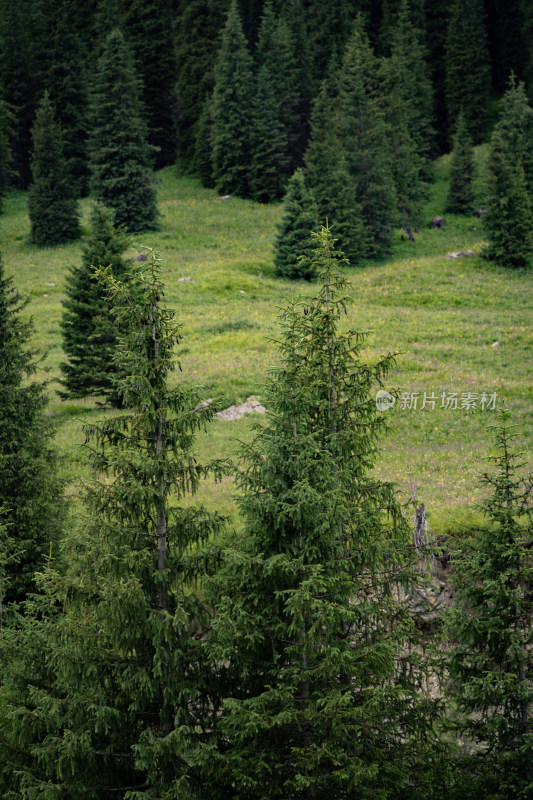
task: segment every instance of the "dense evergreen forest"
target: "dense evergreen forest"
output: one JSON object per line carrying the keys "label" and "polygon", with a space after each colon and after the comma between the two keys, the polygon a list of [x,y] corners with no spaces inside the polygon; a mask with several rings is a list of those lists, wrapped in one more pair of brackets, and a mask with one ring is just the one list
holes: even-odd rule
{"label": "dense evergreen forest", "polygon": [[[509,411],[502,408],[492,430],[494,454],[482,480],[485,494],[475,526],[439,553],[407,517],[394,485],[374,473],[386,424],[374,396],[396,365],[392,354],[368,361],[365,334],[343,324],[351,298],[345,269],[389,255],[396,235],[414,242],[437,157],[450,153],[450,183],[444,213],[483,216],[487,259],[518,274],[533,263],[533,3],[528,0],[351,0],[0,0],[0,199],[12,190],[27,194],[31,247],[57,247],[84,234],[80,265],[70,268],[63,301],[61,399],[101,398],[107,410],[83,429],[92,472],[75,499],[67,495],[58,476],[46,384],[34,379],[39,365],[26,303],[0,259],[0,795],[8,800],[421,800],[533,800],[533,482],[526,475]],[[221,196],[235,196],[259,204],[284,203],[275,244],[274,278],[305,282],[307,294],[278,308],[277,361],[262,397],[269,412],[233,461],[197,456],[197,436],[210,430],[216,407],[188,384],[175,381],[183,329],[166,301],[161,258],[153,248],[128,258],[129,234],[159,229],[156,171],[165,167],[195,178]],[[242,528],[235,533],[225,512],[195,501],[202,484],[231,477],[238,488]],[[440,557],[453,564],[450,607],[428,626],[412,610],[433,597],[434,561]],[[475,210],[475,149],[486,148],[484,208]],[[79,208],[91,202],[88,234]]]}

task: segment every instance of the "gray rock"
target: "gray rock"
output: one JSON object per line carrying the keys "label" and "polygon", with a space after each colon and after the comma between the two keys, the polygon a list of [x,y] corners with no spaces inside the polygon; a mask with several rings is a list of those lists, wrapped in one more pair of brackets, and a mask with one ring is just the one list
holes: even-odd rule
{"label": "gray rock", "polygon": [[474,256],[476,255],[475,251],[471,250],[463,250],[465,251],[448,252],[446,258],[449,259],[457,259],[466,256]]}
{"label": "gray rock", "polygon": [[259,401],[256,396],[250,396],[245,403],[233,405],[226,409],[217,413],[217,417],[223,420],[228,421],[236,420],[241,418],[245,415],[251,413],[266,413],[266,409]]}

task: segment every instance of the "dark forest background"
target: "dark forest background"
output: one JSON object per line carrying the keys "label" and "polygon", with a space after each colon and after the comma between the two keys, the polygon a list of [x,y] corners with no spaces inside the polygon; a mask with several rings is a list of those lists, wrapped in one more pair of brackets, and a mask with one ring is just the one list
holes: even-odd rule
{"label": "dark forest background", "polygon": [[[67,0],[3,0],[0,6],[0,95],[13,113],[10,142],[13,153],[11,182],[20,189],[30,184],[31,129],[41,97],[47,89],[62,128],[72,172],[83,195],[87,190],[87,142],[91,124],[89,110],[92,81],[105,39],[112,27],[120,27],[134,55],[136,70],[142,82],[144,111],[157,168],[172,164],[177,158],[183,171],[202,171],[195,156],[203,111],[216,86],[216,68],[231,0],[158,0],[154,1],[88,0],[82,3]],[[473,140],[486,140],[498,113],[498,97],[505,91],[511,73],[525,82],[530,96],[533,89],[533,5],[527,0],[463,0],[439,4],[413,0],[406,4],[421,47],[431,87],[432,156],[449,150],[460,106],[471,121]],[[333,81],[359,14],[376,56],[391,58],[402,0],[332,0],[326,3],[309,0],[255,0],[237,5],[256,81],[262,65],[268,67],[266,79],[283,108],[277,108],[288,144],[289,171],[301,165],[309,137],[312,108],[323,81]],[[252,118],[254,87],[246,113]]]}

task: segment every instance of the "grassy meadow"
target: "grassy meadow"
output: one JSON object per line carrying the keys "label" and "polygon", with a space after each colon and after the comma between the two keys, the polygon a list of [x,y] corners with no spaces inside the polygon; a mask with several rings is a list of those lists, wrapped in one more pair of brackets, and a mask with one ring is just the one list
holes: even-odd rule
{"label": "grassy meadow", "polygon": [[[477,516],[476,504],[484,494],[476,476],[488,468],[484,459],[493,452],[490,426],[497,418],[495,411],[440,408],[442,393],[497,394],[496,405],[506,404],[519,431],[519,448],[530,455],[533,438],[532,404],[533,400],[533,272],[507,271],[479,257],[485,244],[480,219],[446,214],[447,228],[433,231],[429,224],[434,214],[443,214],[449,157],[440,159],[415,244],[408,241],[398,230],[393,254],[388,259],[348,269],[353,299],[345,325],[370,333],[365,354],[370,361],[387,352],[397,353],[397,368],[390,377],[390,387],[407,394],[419,393],[417,409],[402,408],[399,402],[387,414],[389,428],[376,469],[379,476],[396,482],[401,499],[407,503],[413,490],[426,505],[429,523],[436,534],[459,533]],[[276,279],[273,270],[273,245],[282,204],[264,206],[237,198],[221,199],[190,177],[178,177],[174,168],[158,173],[158,195],[162,221],[158,232],[132,237],[131,256],[143,246],[155,246],[163,259],[167,301],[183,325],[184,340],[178,354],[183,371],[173,373],[172,379],[201,386],[202,397],[215,397],[220,408],[260,393],[270,367],[276,360],[277,309],[296,293],[312,294],[313,285]],[[80,259],[80,242],[45,250],[28,245],[27,194],[15,191],[6,197],[0,221],[0,247],[7,271],[30,300],[28,310],[35,323],[35,345],[44,355],[38,377],[49,379],[49,412],[55,422],[61,472],[68,494],[75,493],[76,482],[88,472],[82,425],[97,416],[113,413],[99,408],[94,399],[66,403],[56,395],[63,356],[59,326],[66,274]],[[215,421],[197,445],[203,455],[234,457],[238,441],[251,437],[249,418],[234,422]],[[221,484],[206,485],[201,494],[210,507],[218,507],[238,520],[234,490],[229,478]],[[477,255],[453,260],[445,258],[448,251],[473,250]],[[423,393],[436,395],[435,408],[420,409]],[[91,202],[84,199],[82,224],[86,231]]]}

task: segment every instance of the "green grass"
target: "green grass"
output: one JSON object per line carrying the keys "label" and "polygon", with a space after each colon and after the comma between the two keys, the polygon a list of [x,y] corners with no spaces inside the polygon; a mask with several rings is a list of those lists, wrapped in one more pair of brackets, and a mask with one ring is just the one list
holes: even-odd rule
{"label": "green grass", "polygon": [[[449,156],[439,160],[416,244],[411,244],[398,230],[391,258],[348,270],[354,298],[345,325],[370,332],[365,355],[372,360],[387,352],[397,352],[397,367],[390,384],[401,392],[433,392],[440,397],[435,410],[395,409],[387,413],[390,427],[375,472],[397,483],[402,499],[408,501],[415,486],[417,497],[426,504],[430,524],[437,533],[460,532],[476,515],[475,504],[483,495],[476,475],[487,468],[484,460],[493,450],[488,424],[495,422],[494,412],[439,409],[441,392],[497,392],[498,405],[504,400],[520,430],[520,447],[530,453],[533,437],[532,406],[532,272],[507,271],[477,256],[447,261],[448,251],[470,249],[480,254],[485,245],[480,219],[445,214],[448,224],[444,230],[430,230],[431,216],[444,213]],[[160,231],[132,239],[131,255],[145,245],[157,247],[163,259],[167,301],[183,325],[184,342],[178,353],[183,372],[175,372],[173,379],[202,386],[202,396],[216,398],[222,407],[260,393],[270,367],[276,361],[277,308],[297,292],[310,294],[315,287],[274,278],[272,245],[282,210],[279,204],[265,206],[233,198],[222,201],[192,178],[180,177],[170,168],[159,173]],[[56,395],[62,357],[59,323],[67,269],[80,261],[80,242],[45,250],[28,245],[27,194],[15,191],[6,197],[0,223],[3,259],[21,291],[31,296],[29,310],[35,321],[35,345],[46,353],[43,363],[50,382],[49,412],[56,422],[61,474],[71,482],[88,473],[81,424],[108,412],[97,409],[94,399],[65,403]],[[203,456],[226,456],[234,454],[237,441],[251,436],[247,419],[237,422],[216,421],[197,444]],[[210,507],[220,507],[236,519],[236,504],[230,479],[219,485],[207,485],[201,494]],[[90,203],[83,201],[83,225],[86,229]],[[482,164],[486,150],[479,149],[478,158]],[[482,180],[476,188],[481,205]]]}

